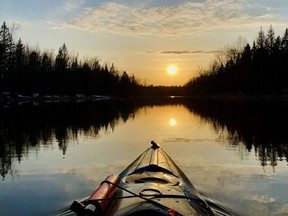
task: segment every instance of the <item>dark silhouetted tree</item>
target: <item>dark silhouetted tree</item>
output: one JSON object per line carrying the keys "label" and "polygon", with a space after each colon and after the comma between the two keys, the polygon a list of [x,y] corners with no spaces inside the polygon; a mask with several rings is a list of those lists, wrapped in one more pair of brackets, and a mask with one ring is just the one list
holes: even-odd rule
{"label": "dark silhouetted tree", "polygon": [[252,48],[248,43],[242,45],[242,48],[236,50],[234,46],[227,47],[216,56],[216,59],[207,71],[194,78],[187,83],[186,88],[190,94],[221,94],[225,93],[256,94],[280,94],[288,92],[288,32],[286,28],[283,38],[276,35],[271,25],[266,34],[261,27],[257,37],[253,42]]}
{"label": "dark silhouetted tree", "polygon": [[0,32],[0,83],[2,88],[8,87],[7,86],[9,82],[9,74],[8,72],[11,61],[13,49],[13,43],[12,34],[9,29],[5,22],[4,22],[1,27]]}
{"label": "dark silhouetted tree", "polygon": [[[34,49],[28,46],[23,45],[21,38],[15,44],[12,33],[4,22],[0,30],[0,93],[4,91],[12,91],[21,94],[26,94],[39,93],[42,95],[49,94],[74,95],[78,94],[97,95],[97,94],[104,95],[118,96],[124,92],[128,95],[137,92],[132,90],[132,86],[137,87],[138,84],[134,76],[132,80],[126,72],[124,77],[128,79],[128,84],[122,85],[120,79],[119,72],[113,64],[102,66],[97,58],[81,60],[78,59],[78,55],[71,56],[68,51],[67,47],[65,43],[60,47],[55,57],[52,52],[41,52],[38,48]],[[123,86],[127,90],[121,89]]]}

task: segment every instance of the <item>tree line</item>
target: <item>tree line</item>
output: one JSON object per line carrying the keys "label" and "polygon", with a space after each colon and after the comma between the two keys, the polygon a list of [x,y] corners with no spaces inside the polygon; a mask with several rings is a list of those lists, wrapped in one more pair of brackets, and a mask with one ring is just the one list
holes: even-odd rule
{"label": "tree line", "polygon": [[86,60],[79,59],[78,55],[70,54],[65,42],[59,49],[56,55],[51,51],[42,51],[38,48],[33,48],[23,44],[22,40],[15,41],[13,37],[14,27],[10,30],[4,21],[0,30],[0,92],[14,92],[20,94],[30,94],[37,93],[41,95],[51,94],[70,95],[82,94],[89,95],[104,95],[125,97],[130,96],[157,96],[180,95],[227,94],[243,94],[247,95],[264,94],[288,94],[288,30],[287,27],[282,37],[276,35],[271,25],[266,33],[261,26],[257,37],[251,45],[243,39],[239,39],[235,44],[225,47],[217,53],[216,58],[207,69],[200,71],[199,75],[189,81],[183,86],[153,86],[141,85],[138,79],[134,75],[130,76],[126,71],[121,72],[115,68],[114,64],[101,64],[97,58],[86,59]]}
{"label": "tree line", "polygon": [[185,87],[189,95],[202,94],[244,94],[248,95],[277,94],[288,94],[288,30],[287,27],[282,37],[276,35],[271,25],[266,34],[262,27],[261,27],[257,37],[251,45],[240,38],[234,45],[223,48],[218,54],[208,69],[201,71],[200,75],[190,80],[185,86]]}
{"label": "tree line", "polygon": [[36,93],[42,95],[50,94],[71,95],[79,94],[92,95],[97,95],[124,96],[137,94],[139,83],[134,76],[128,75],[126,71],[122,72],[116,69],[113,64],[107,64],[101,65],[98,59],[94,58],[85,60],[80,60],[77,55],[71,55],[68,51],[67,47],[65,43],[60,47],[56,56],[50,51],[40,51],[39,48],[33,48],[23,44],[22,40],[15,41],[13,37],[14,29],[10,30],[5,21],[1,26],[0,33],[0,92],[13,92],[23,94],[31,94]]}

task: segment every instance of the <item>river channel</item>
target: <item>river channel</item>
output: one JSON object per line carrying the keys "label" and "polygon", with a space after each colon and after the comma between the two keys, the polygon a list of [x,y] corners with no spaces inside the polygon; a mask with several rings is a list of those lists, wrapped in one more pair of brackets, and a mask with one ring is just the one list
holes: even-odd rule
{"label": "river channel", "polygon": [[288,215],[288,135],[287,131],[288,113],[288,104],[278,102],[228,101],[173,98],[159,99],[158,98],[132,101],[123,100],[119,101],[112,100],[80,103],[72,102],[11,104],[0,107],[0,162],[1,166],[0,199],[0,215],[56,215],[71,204],[73,200],[89,196],[108,175],[120,172],[149,146],[152,139],[160,144],[187,176],[198,190],[223,201],[234,207],[244,215]]}

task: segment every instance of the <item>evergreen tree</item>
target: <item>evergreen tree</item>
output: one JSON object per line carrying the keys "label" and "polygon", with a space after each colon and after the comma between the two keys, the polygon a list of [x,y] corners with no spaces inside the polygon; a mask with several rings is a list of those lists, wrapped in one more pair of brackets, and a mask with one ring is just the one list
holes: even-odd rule
{"label": "evergreen tree", "polygon": [[[211,93],[215,94],[220,93],[231,93],[240,92],[246,94],[272,94],[287,93],[288,89],[288,30],[286,29],[283,37],[277,36],[277,38],[271,25],[266,36],[262,27],[261,27],[257,37],[253,42],[252,49],[248,43],[243,49],[237,49],[238,51],[231,49],[233,55],[226,55],[226,57],[221,59],[226,61],[217,62],[212,65],[205,74],[201,74],[189,82],[186,86],[189,90],[195,94],[203,94]],[[227,53],[231,53],[227,48]],[[220,59],[216,56],[218,61]]]}
{"label": "evergreen tree", "polygon": [[13,41],[12,34],[6,24],[6,22],[4,22],[1,27],[0,32],[0,88],[3,88],[1,90],[5,89],[5,87],[9,87],[7,85],[9,78],[8,69],[9,71],[9,65],[11,62],[13,47]]}
{"label": "evergreen tree", "polygon": [[62,71],[62,72],[66,70],[68,67],[69,56],[67,48],[65,44],[65,42],[62,47],[59,48],[55,63],[56,69],[58,71]]}
{"label": "evergreen tree", "polygon": [[69,88],[69,84],[67,79],[68,73],[67,73],[69,57],[68,50],[65,43],[64,43],[62,47],[59,48],[58,53],[55,60],[55,71],[56,69],[54,76],[56,85],[55,87],[56,92],[61,94],[66,93]]}
{"label": "evergreen tree", "polygon": [[[16,93],[25,94],[38,93],[43,94],[69,94],[73,95],[81,93],[90,94],[119,95],[121,91],[120,82],[130,90],[132,85],[138,85],[135,78],[131,79],[125,71],[121,81],[120,80],[119,73],[114,65],[108,66],[106,63],[103,67],[97,59],[89,60],[79,61],[77,55],[70,57],[67,47],[65,43],[60,47],[55,58],[52,53],[46,52],[41,52],[38,48],[32,49],[28,46],[24,46],[20,38],[15,45],[13,40],[12,33],[4,22],[0,30],[0,92],[7,91],[12,91]],[[127,84],[124,80],[128,80]]]}
{"label": "evergreen tree", "polygon": [[41,89],[39,93],[45,94],[49,94],[51,91],[52,84],[53,80],[52,81],[51,76],[53,69],[53,55],[52,53],[44,52],[41,59],[41,75],[40,81]]}
{"label": "evergreen tree", "polygon": [[281,51],[286,55],[288,55],[288,28],[286,28],[284,35],[281,42]]}
{"label": "evergreen tree", "polygon": [[19,39],[16,45],[16,46],[13,59],[14,61],[11,65],[9,69],[9,73],[11,74],[10,79],[11,77],[9,84],[10,85],[12,90],[18,92],[20,92],[23,87],[23,83],[22,82],[24,70],[25,62],[25,48],[23,44],[21,39]]}
{"label": "evergreen tree", "polygon": [[268,51],[269,55],[271,55],[273,53],[275,41],[275,33],[271,25],[268,31],[267,36],[265,39],[265,46]]}
{"label": "evergreen tree", "polygon": [[262,27],[261,26],[259,33],[258,31],[258,36],[256,42],[256,47],[259,49],[264,49],[265,45],[266,38],[265,33]]}
{"label": "evergreen tree", "polygon": [[41,55],[40,51],[36,49],[29,53],[29,66],[27,67],[30,69],[26,71],[26,75],[25,79],[26,89],[27,93],[39,92],[41,87],[40,83],[41,75],[42,77],[41,70]]}

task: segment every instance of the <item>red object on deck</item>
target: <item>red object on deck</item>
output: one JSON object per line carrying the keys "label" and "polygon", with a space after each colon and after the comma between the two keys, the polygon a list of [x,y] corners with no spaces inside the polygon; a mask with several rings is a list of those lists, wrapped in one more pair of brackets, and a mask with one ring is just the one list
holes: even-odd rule
{"label": "red object on deck", "polygon": [[118,186],[120,182],[120,181],[119,177],[116,175],[111,175],[109,176],[108,176],[88,199],[87,203],[91,203],[96,204],[100,207],[101,207],[101,212],[104,212],[111,200],[98,200],[100,199],[113,198],[113,197],[116,193],[118,190],[117,184]]}

